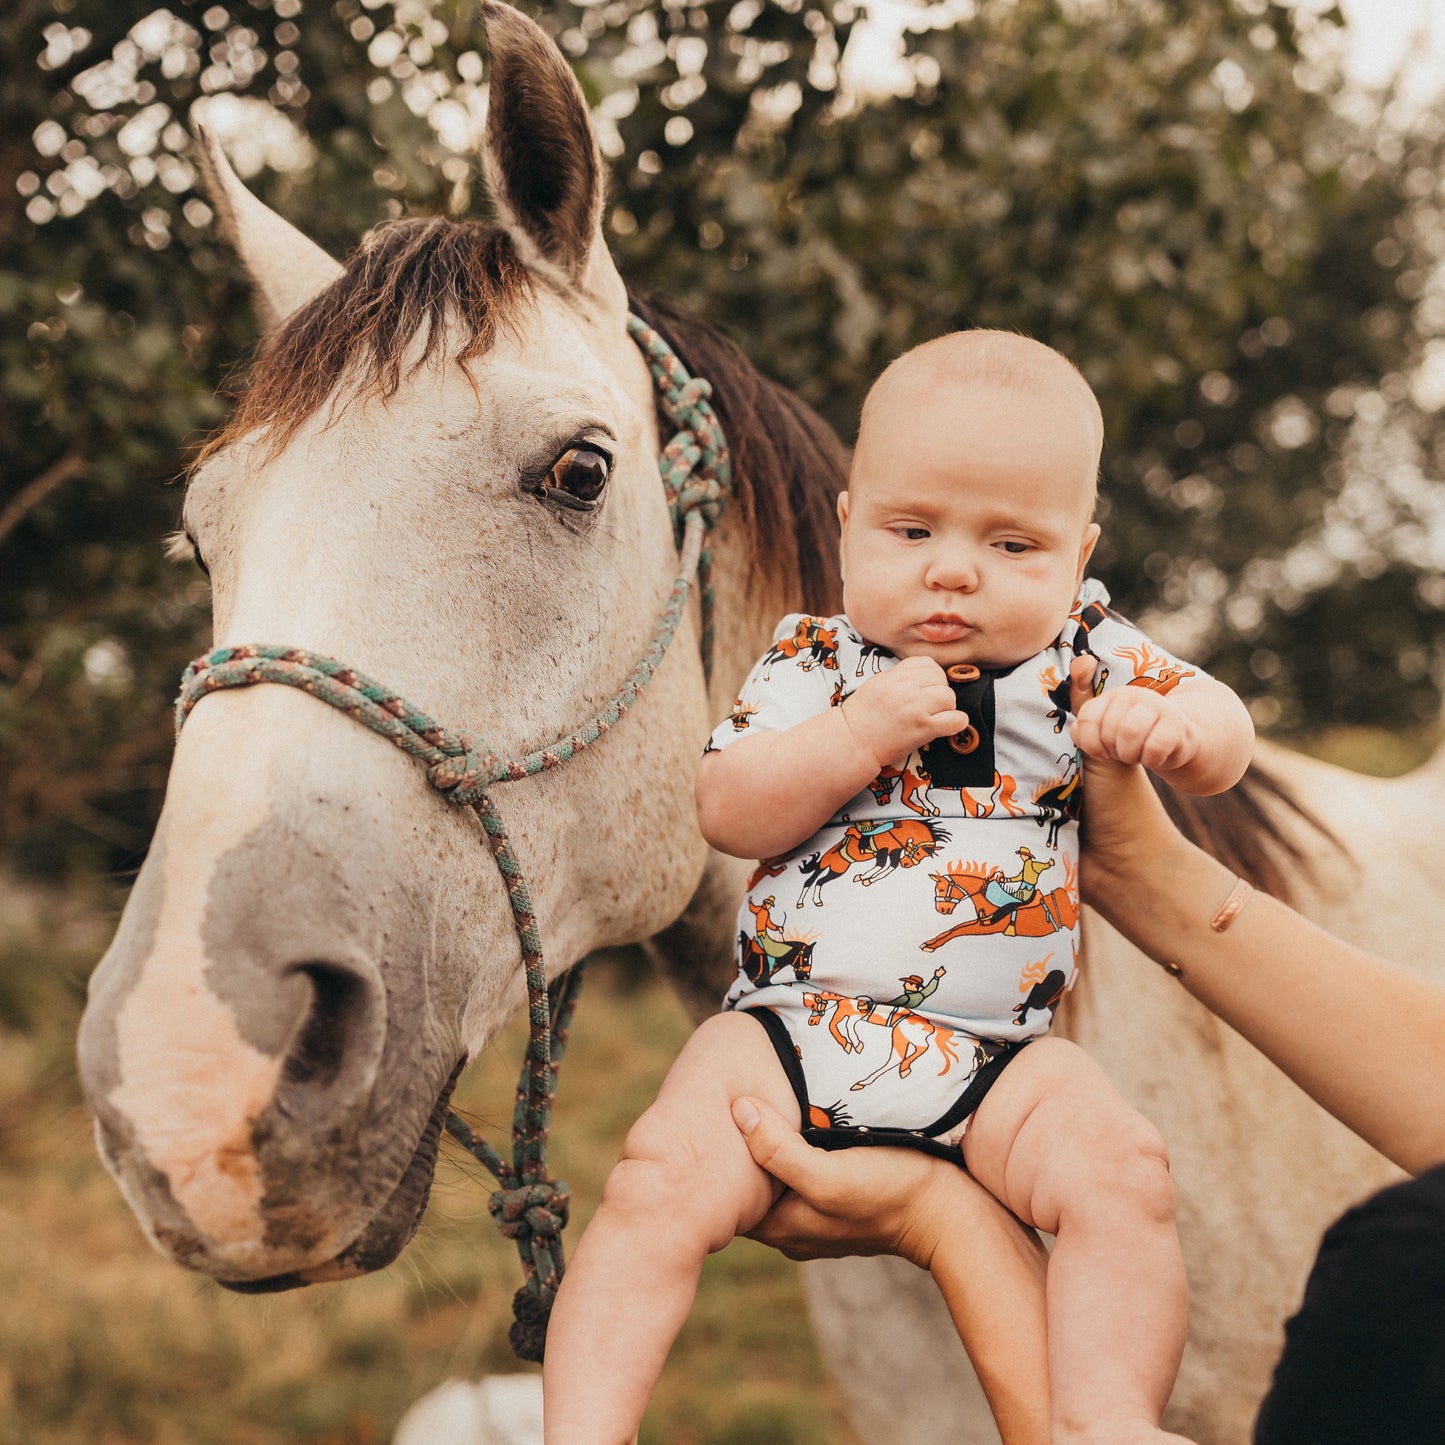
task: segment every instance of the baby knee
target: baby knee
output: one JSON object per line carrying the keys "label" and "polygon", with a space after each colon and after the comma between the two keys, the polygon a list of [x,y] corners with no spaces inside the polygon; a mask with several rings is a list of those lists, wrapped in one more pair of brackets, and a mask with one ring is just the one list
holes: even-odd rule
{"label": "baby knee", "polygon": [[665,1122],[649,1112],[636,1122],[625,1137],[620,1155],[604,1186],[602,1203],[611,1210],[632,1214],[652,1214],[659,1211],[673,1212],[697,1187],[691,1156],[685,1141]]}
{"label": "baby knee", "polygon": [[[719,1248],[733,1235],[739,1207],[733,1175],[727,1161],[655,1109],[639,1119],[626,1136],[620,1156],[604,1186],[601,1205],[614,1219],[624,1218],[658,1232],[673,1230],[686,1237],[705,1236],[709,1248]],[[736,1152],[745,1152],[739,1135]]]}
{"label": "baby knee", "polygon": [[1158,1130],[1144,1116],[1128,1111],[1111,1122],[1103,1164],[1101,1184],[1116,1202],[1122,1197],[1130,1201],[1137,1212],[1151,1220],[1166,1223],[1172,1222],[1175,1215],[1175,1197],[1167,1148]]}

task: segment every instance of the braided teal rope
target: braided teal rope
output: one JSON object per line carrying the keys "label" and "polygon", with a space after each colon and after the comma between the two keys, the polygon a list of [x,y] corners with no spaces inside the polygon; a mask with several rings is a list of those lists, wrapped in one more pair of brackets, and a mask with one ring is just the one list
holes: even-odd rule
{"label": "braided teal rope", "polygon": [[[714,527],[731,484],[731,458],[724,431],[711,405],[712,385],[707,379],[691,377],[663,337],[634,314],[629,316],[627,328],[647,359],[657,387],[661,405],[676,429],[659,456],[659,469],[669,502],[679,550],[685,550],[684,530],[695,516],[701,518],[702,533]],[[700,650],[706,674],[710,680],[714,633],[713,623],[714,601],[711,553],[704,540],[700,551],[697,570],[702,620]]]}
{"label": "braided teal rope", "polygon": [[550,1307],[564,1270],[561,1236],[571,1199],[566,1184],[547,1175],[546,1146],[557,1075],[580,982],[581,963],[548,985],[532,899],[504,825],[486,790],[499,783],[521,780],[558,766],[603,738],[649,684],[680,624],[693,583],[699,582],[703,620],[700,652],[709,675],[713,637],[711,559],[704,539],[716,521],[731,477],[726,439],[710,403],[710,383],[690,376],[660,334],[632,315],[628,328],[649,362],[664,410],[677,428],[658,460],[680,551],[679,570],[649,644],[618,691],[602,709],[571,734],[518,760],[505,761],[473,734],[451,731],[402,697],[335,659],[290,646],[254,645],[218,648],[191,663],[183,676],[175,712],[178,732],[201,699],[218,690],[268,683],[297,687],[376,731],[426,767],[427,779],[448,801],[476,812],[506,887],[519,939],[528,994],[530,1037],[514,1105],[510,1162],[453,1113],[448,1113],[447,1131],[493,1173],[500,1183],[488,1204],[501,1232],[517,1244],[525,1281],[514,1297],[513,1350],[522,1359],[541,1361]]}

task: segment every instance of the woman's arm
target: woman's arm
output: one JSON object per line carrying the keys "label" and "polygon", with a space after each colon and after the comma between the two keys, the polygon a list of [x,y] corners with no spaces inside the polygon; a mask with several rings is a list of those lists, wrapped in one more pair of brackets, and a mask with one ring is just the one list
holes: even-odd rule
{"label": "woman's arm", "polygon": [[1049,1405],[1044,1298],[1045,1255],[1039,1240],[960,1167],[909,1149],[869,1147],[832,1153],[808,1146],[780,1115],[760,1100],[736,1100],[733,1115],[756,1162],[788,1187],[752,1236],[796,1259],[895,1253],[928,1270],[938,1285],[997,1422],[1004,1445],[1049,1445]]}
{"label": "woman's arm", "polygon": [[1416,1173],[1445,1159],[1445,987],[1343,942],[1273,898],[1255,893],[1222,932],[1210,926],[1237,883],[1228,869],[1182,837],[1169,820],[1142,770],[1090,757],[1086,759],[1086,818],[1081,880],[1084,899],[1134,944],[1172,972],[1189,992],[1253,1043],[1323,1107],[1401,1167]]}

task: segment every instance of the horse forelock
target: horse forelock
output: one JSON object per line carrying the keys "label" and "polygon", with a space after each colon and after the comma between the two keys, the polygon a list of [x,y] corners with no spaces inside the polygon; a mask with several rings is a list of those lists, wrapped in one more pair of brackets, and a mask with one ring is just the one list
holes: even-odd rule
{"label": "horse forelock", "polygon": [[[344,377],[348,400],[389,399],[419,369],[438,359],[445,347],[462,364],[490,350],[500,329],[515,321],[534,293],[531,279],[507,232],[485,222],[411,217],[375,227],[348,260],[341,276],[287,319],[258,353],[225,426],[202,447],[197,462],[249,435],[257,435],[266,453],[278,453],[302,426],[332,399]],[[846,484],[849,454],[832,429],[801,400],[757,371],[736,345],[710,326],[668,301],[633,294],[631,308],[666,338],[692,375],[708,379],[733,460],[731,501],[753,542],[754,579],[796,574],[803,609],[825,617],[842,606],[835,497]],[[658,401],[658,420],[663,436],[672,428]]]}
{"label": "horse forelock", "polygon": [[483,222],[411,217],[386,223],[372,230],[348,260],[341,276],[289,317],[258,354],[228,422],[202,449],[200,460],[250,434],[257,433],[267,451],[275,453],[336,393],[340,379],[345,378],[350,399],[390,399],[417,370],[440,358],[444,347],[462,365],[490,349],[500,328],[515,318],[533,293],[529,277],[506,231]]}

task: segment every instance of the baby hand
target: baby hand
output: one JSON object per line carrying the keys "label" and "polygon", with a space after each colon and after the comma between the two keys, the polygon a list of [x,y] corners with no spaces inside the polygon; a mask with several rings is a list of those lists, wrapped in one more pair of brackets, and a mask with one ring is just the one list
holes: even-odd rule
{"label": "baby hand", "polygon": [[943,736],[961,732],[968,724],[967,715],[957,709],[955,696],[942,667],[930,658],[920,656],[903,659],[894,667],[867,680],[840,708],[856,739],[879,767],[904,760],[913,750]]}
{"label": "baby hand", "polygon": [[1163,777],[1192,763],[1200,752],[1201,738],[1199,727],[1164,695],[1146,687],[1130,686],[1117,688],[1087,699],[1078,708],[1070,734],[1076,746],[1087,756],[1127,764],[1138,763]]}

